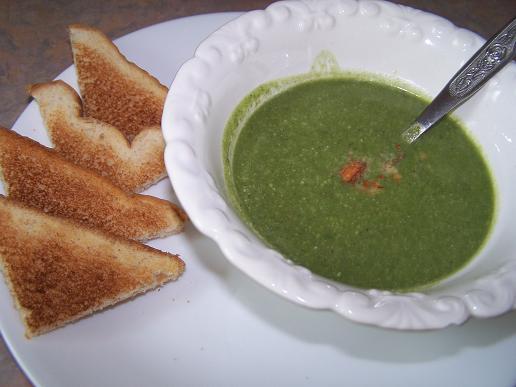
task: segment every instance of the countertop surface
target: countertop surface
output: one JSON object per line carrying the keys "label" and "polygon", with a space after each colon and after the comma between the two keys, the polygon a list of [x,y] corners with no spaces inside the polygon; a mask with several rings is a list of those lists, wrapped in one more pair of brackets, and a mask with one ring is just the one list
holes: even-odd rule
{"label": "countertop surface", "polygon": [[[28,84],[47,81],[55,77],[73,62],[67,36],[66,26],[73,23],[83,23],[99,28],[113,39],[147,26],[164,21],[192,15],[219,12],[252,10],[265,8],[272,1],[256,0],[96,0],[89,1],[70,0],[0,0],[0,126],[11,127],[30,101],[25,90]],[[453,1],[409,0],[393,1],[445,17],[458,26],[471,30],[486,38],[493,34],[504,24],[516,15],[516,0],[457,0]],[[0,386],[30,386],[31,384],[16,364],[2,340],[0,340]]]}

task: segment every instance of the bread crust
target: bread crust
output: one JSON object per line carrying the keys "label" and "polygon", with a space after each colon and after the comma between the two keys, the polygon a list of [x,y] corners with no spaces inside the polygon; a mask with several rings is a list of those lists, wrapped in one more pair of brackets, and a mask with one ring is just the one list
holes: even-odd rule
{"label": "bread crust", "polygon": [[0,222],[2,229],[0,236],[0,265],[26,328],[26,336],[30,337],[44,333],[167,282],[178,278],[184,271],[185,264],[178,256],[160,251],[133,241],[122,239],[84,226],[73,221],[52,216],[0,195]]}
{"label": "bread crust", "polygon": [[100,31],[94,28],[78,24],[69,25],[70,39],[80,92],[84,105],[84,116],[92,117],[117,127],[126,137],[130,141],[145,128],[151,126],[160,126],[163,108],[168,89],[147,72],[128,60],[108,38]]}
{"label": "bread crust", "polygon": [[167,236],[181,232],[187,218],[185,213],[177,206],[165,200],[150,196],[125,192],[106,179],[89,170],[76,165],[62,158],[58,153],[12,131],[0,127],[0,179],[5,182],[5,188],[9,197],[51,214],[74,219],[86,225],[100,228],[112,234],[131,239],[145,240]]}
{"label": "bread crust", "polygon": [[28,93],[35,98],[39,106],[42,117],[55,150],[64,157],[74,163],[93,170],[109,179],[118,186],[128,192],[140,192],[167,176],[163,158],[165,143],[159,126],[145,128],[138,133],[130,143],[118,128],[96,119],[83,116],[81,99],[74,89],[61,80],[44,83],[36,84],[28,86]]}

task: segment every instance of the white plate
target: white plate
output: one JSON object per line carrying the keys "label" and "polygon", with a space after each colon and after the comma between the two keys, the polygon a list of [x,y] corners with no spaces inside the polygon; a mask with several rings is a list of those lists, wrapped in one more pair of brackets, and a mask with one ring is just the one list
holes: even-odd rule
{"label": "white plate", "polygon": [[[179,281],[61,329],[29,341],[23,337],[23,327],[4,282],[0,281],[0,328],[9,348],[32,382],[42,386],[170,386],[214,386],[301,386],[305,385],[394,386],[404,385],[433,386],[512,386],[516,381],[516,312],[488,320],[472,320],[461,326],[433,332],[404,333],[353,324],[333,313],[305,309],[280,298],[250,280],[227,262],[215,245],[190,226],[184,234],[153,242],[152,246],[180,254],[187,264],[187,271]],[[178,69],[181,63],[192,55],[197,44],[212,31],[238,15],[226,13],[198,16],[170,21],[129,34],[115,42],[126,56],[157,76],[165,84],[170,84],[174,75],[169,69]],[[14,130],[49,145],[36,104],[31,103],[15,124]],[[164,181],[146,192],[175,200],[168,181]],[[59,77],[73,84],[76,77],[70,67]]]}

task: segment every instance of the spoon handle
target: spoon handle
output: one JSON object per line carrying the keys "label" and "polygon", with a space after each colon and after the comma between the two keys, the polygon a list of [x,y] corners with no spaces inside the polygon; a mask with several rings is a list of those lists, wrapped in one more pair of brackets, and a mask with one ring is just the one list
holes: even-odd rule
{"label": "spoon handle", "polygon": [[493,76],[516,56],[516,17],[501,30],[496,34],[479,49],[473,56],[452,78],[438,95],[426,108],[411,126],[403,132],[402,137],[406,142],[411,143],[449,112],[456,108],[468,99],[474,94]]}

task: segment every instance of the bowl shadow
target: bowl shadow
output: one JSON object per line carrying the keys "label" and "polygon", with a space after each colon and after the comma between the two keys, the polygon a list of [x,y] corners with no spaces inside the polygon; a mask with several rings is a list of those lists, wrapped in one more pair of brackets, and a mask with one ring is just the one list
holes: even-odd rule
{"label": "bowl shadow", "polygon": [[[310,344],[331,346],[349,356],[386,363],[420,363],[450,357],[469,348],[486,348],[516,335],[516,311],[498,317],[487,319],[471,319],[461,326],[453,326],[440,330],[418,331],[397,331],[355,323],[330,311],[313,310],[293,303],[282,298],[258,284],[232,265],[224,256],[216,244],[194,229],[189,235],[190,241],[198,256],[200,265],[219,279],[228,290],[228,294],[244,308],[271,328],[300,341]],[[202,251],[211,251],[208,257]]]}

